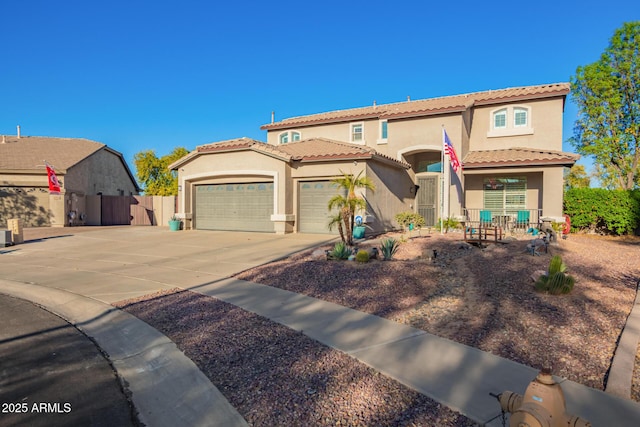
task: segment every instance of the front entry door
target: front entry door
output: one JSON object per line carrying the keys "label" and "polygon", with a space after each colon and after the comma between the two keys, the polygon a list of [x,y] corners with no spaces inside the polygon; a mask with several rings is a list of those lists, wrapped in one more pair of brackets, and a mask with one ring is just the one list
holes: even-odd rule
{"label": "front entry door", "polygon": [[418,213],[424,217],[426,226],[431,227],[435,226],[437,222],[438,210],[438,176],[429,176],[427,177],[422,177],[418,178],[418,182],[419,188],[417,194],[417,205]]}

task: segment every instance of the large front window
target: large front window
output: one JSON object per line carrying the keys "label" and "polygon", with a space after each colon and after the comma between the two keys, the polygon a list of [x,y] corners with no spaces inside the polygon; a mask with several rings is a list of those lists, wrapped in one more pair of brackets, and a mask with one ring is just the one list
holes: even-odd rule
{"label": "large front window", "polygon": [[490,210],[496,212],[514,211],[526,209],[526,195],[527,183],[525,177],[493,177],[484,179],[483,188],[483,200],[484,209]]}

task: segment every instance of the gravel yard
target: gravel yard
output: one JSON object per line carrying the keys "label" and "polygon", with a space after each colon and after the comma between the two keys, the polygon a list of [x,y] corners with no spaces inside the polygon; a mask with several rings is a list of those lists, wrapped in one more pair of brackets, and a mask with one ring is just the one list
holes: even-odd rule
{"label": "gravel yard", "polygon": [[[640,239],[571,235],[569,239],[549,246],[549,253],[534,257],[525,251],[530,237],[499,244],[490,244],[483,250],[465,245],[459,232],[415,237],[402,244],[393,261],[373,260],[366,264],[344,261],[329,261],[312,256],[311,251],[244,272],[238,278],[281,288],[326,300],[413,326],[429,332],[536,368],[549,367],[555,374],[597,389],[604,389],[607,374],[619,336],[631,309],[640,277]],[[537,293],[532,285],[535,272],[547,270],[550,257],[555,254],[561,255],[569,273],[577,279],[571,295],[555,296]],[[640,401],[640,375],[636,371],[633,399]],[[438,253],[436,259],[429,259],[435,249]],[[362,247],[374,244],[363,242]]]}
{"label": "gravel yard", "polygon": [[342,352],[331,349],[300,333],[216,299],[187,291],[175,290],[118,303],[118,307],[140,318],[165,334],[204,372],[250,425],[267,427],[280,426],[474,426],[471,421],[368,367]]}

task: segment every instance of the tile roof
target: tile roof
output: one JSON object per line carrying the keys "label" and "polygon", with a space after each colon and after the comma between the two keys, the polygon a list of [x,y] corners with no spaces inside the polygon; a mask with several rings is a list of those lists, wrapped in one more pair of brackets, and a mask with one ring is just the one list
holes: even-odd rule
{"label": "tile roof", "polygon": [[366,146],[353,144],[322,138],[311,138],[305,140],[279,145],[278,149],[289,154],[293,160],[297,160],[303,162],[309,162],[333,160],[348,159],[374,159],[394,163],[405,168],[410,168],[410,165],[388,156],[379,153],[374,149]]}
{"label": "tile roof", "polygon": [[397,167],[410,168],[409,164],[397,160],[391,157],[384,155],[369,147],[336,141],[324,138],[313,138],[276,146],[244,137],[199,146],[191,153],[170,165],[169,169],[176,169],[193,157],[206,153],[227,152],[249,150],[273,156],[285,161],[316,162],[323,162],[335,160],[344,160],[373,159],[392,164]]}
{"label": "tile roof", "polygon": [[56,171],[63,172],[77,163],[106,146],[105,144],[85,139],[24,136],[19,137],[5,135],[0,137],[0,170],[38,170],[43,169],[45,160],[55,167]]}
{"label": "tile roof", "polygon": [[463,165],[464,169],[495,167],[514,166],[518,166],[549,165],[553,164],[571,166],[581,157],[577,154],[559,151],[545,150],[539,150],[528,148],[512,148],[509,149],[478,151],[469,152],[463,159]]}
{"label": "tile roof", "polygon": [[555,84],[540,85],[493,90],[443,97],[355,108],[289,118],[281,121],[263,125],[260,129],[267,130],[282,129],[326,123],[331,123],[367,119],[387,119],[423,116],[464,111],[472,106],[476,106],[560,96],[566,96],[570,90],[570,83],[553,83]]}

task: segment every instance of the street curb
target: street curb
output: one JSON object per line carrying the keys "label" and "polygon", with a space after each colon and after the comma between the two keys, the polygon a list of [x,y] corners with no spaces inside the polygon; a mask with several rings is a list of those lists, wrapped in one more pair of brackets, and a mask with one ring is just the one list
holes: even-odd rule
{"label": "street curb", "polygon": [[190,359],[183,354],[171,340],[144,322],[131,315],[99,301],[66,291],[30,284],[0,280],[0,292],[32,302],[61,317],[76,327],[93,340],[108,357],[115,369],[137,412],[139,421],[147,426],[162,427],[172,427],[178,425],[201,426],[247,426],[246,421]]}

